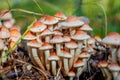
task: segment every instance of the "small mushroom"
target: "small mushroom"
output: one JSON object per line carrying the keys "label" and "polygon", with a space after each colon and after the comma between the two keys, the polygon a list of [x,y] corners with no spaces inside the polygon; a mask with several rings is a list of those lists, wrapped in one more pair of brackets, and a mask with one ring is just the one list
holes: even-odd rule
{"label": "small mushroom", "polygon": [[87,23],[83,24],[82,28],[81,26],[80,29],[81,30],[88,32],[86,31],[92,31],[93,29],[88,25],[90,24]]}
{"label": "small mushroom", "polygon": [[39,49],[42,50],[44,50],[45,56],[45,62],[47,70],[50,70],[50,64],[48,60],[48,59],[50,55],[50,49],[54,48],[53,47],[52,45],[46,42],[45,41]]}
{"label": "small mushroom", "polygon": [[56,70],[57,66],[56,61],[60,60],[59,59],[59,57],[55,54],[57,53],[53,52],[51,53],[50,54],[50,55],[48,59],[50,62],[51,60],[51,66],[53,75],[56,76],[57,72],[57,68]]}
{"label": "small mushroom", "polygon": [[120,70],[120,66],[116,63],[112,63],[108,65],[108,69],[112,71],[113,79],[113,80],[117,80],[117,77]]}
{"label": "small mushroom", "polygon": [[10,11],[5,9],[1,11],[0,14],[0,18],[3,20],[11,19],[12,17],[12,15]]}
{"label": "small mushroom", "polygon": [[23,39],[26,40],[35,40],[36,38],[35,34],[29,31],[28,31],[24,37]]}
{"label": "small mushroom", "polygon": [[74,80],[75,74],[76,73],[72,70],[70,70],[67,75],[68,75],[69,79],[70,80]]}

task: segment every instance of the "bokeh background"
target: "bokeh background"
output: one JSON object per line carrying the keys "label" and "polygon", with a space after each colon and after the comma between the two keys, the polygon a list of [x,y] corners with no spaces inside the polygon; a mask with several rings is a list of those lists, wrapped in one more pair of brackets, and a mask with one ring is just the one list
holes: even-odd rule
{"label": "bokeh background", "polygon": [[[104,37],[105,35],[105,18],[103,10],[104,9],[107,16],[107,20],[108,26],[107,24],[108,32],[114,32],[112,31],[119,32],[120,34],[120,4],[119,0],[0,0],[0,10],[7,9],[12,9],[17,8],[24,9],[39,13],[53,15],[57,12],[60,11],[64,12],[67,16],[72,15],[72,14],[78,16],[84,16],[89,18],[90,22],[90,26],[94,29],[92,33],[94,35],[101,35],[99,36]],[[22,32],[23,33],[27,27],[34,19],[35,18],[39,19],[40,17],[41,16],[31,15],[26,13],[15,11],[16,12],[12,12],[13,16],[16,20],[16,22],[19,26],[21,28]],[[38,4],[40,7],[40,8],[36,5]]]}

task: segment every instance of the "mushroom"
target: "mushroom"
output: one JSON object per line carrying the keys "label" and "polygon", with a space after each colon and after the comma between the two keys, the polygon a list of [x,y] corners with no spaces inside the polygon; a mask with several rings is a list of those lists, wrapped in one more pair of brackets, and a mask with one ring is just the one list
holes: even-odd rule
{"label": "mushroom", "polygon": [[79,76],[80,76],[84,69],[83,66],[84,66],[84,62],[80,59],[78,59],[74,64],[74,68],[78,68],[77,69],[76,75],[78,79],[76,80],[79,80]]}
{"label": "mushroom", "polygon": [[36,39],[36,38],[35,34],[29,31],[28,31],[24,37],[23,39],[26,40],[32,40]]}
{"label": "mushroom", "polygon": [[99,37],[101,36],[95,35],[94,38],[96,41],[101,42],[103,40]]}
{"label": "mushroom", "polygon": [[86,70],[87,66],[87,60],[89,59],[90,55],[87,51],[83,51],[79,54],[79,58],[83,59],[84,65],[84,70]]}
{"label": "mushroom", "polygon": [[113,80],[117,80],[117,77],[120,70],[120,66],[116,63],[112,63],[108,65],[108,69],[112,71],[113,79]]}
{"label": "mushroom", "polygon": [[44,50],[45,56],[45,62],[47,70],[50,70],[50,64],[48,60],[48,59],[50,55],[50,49],[54,48],[53,47],[52,45],[47,42],[44,42],[40,48],[38,49],[43,50]]}
{"label": "mushroom", "polygon": [[79,20],[78,17],[71,15],[72,16],[68,16],[66,20],[64,21],[66,22],[62,22],[61,25],[63,29],[69,29],[70,34],[72,37],[75,32],[75,28],[78,27],[79,27],[84,24],[84,22]]}
{"label": "mushroom", "polygon": [[72,70],[70,70],[67,75],[69,76],[69,80],[74,80],[75,74],[76,73]]}
{"label": "mushroom", "polygon": [[40,34],[40,38],[41,37],[45,36],[45,42],[50,42],[50,35],[52,35],[54,33],[47,28]]}
{"label": "mushroom", "polygon": [[47,15],[48,16],[40,17],[42,18],[38,21],[45,23],[44,24],[48,25],[48,29],[51,31],[53,31],[53,24],[55,24],[59,21],[58,20],[56,17]]}
{"label": "mushroom", "polygon": [[68,59],[71,58],[72,58],[72,56],[68,51],[62,50],[61,49],[61,54],[59,56],[63,58],[63,65],[66,75],[68,73],[69,69],[69,64]]}
{"label": "mushroom", "polygon": [[3,21],[3,25],[7,27],[7,28],[11,28],[15,23],[15,19],[11,18],[12,19],[6,20]]}
{"label": "mushroom", "polygon": [[82,28],[81,26],[80,29],[81,30],[88,32],[86,31],[92,31],[93,29],[88,25],[90,24],[87,23],[83,24]]}
{"label": "mushroom", "polygon": [[111,75],[108,69],[107,70],[108,64],[106,61],[101,61],[98,63],[98,67],[103,71],[101,72],[105,73],[105,77],[107,77],[107,79],[105,80],[111,80],[111,78],[112,80]]}
{"label": "mushroom", "polygon": [[29,53],[31,57],[32,58],[33,58],[36,63],[34,64],[37,64],[41,69],[45,70],[45,69],[42,63],[41,62],[40,58],[39,60],[38,52],[38,48],[43,44],[38,43],[37,40],[31,40],[27,42],[27,46],[29,47]]}
{"label": "mushroom", "polygon": [[7,20],[12,18],[12,15],[10,11],[5,9],[1,11],[0,14],[0,18],[3,20]]}
{"label": "mushroom", "polygon": [[48,27],[46,25],[41,22],[38,22],[38,21],[34,23],[30,30],[31,32],[36,33],[37,41],[40,43],[42,43],[40,36],[39,38],[39,33],[46,29]]}
{"label": "mushroom", "polygon": [[51,61],[51,66],[53,75],[56,76],[57,72],[55,71],[57,71],[56,67],[57,67],[56,61],[60,60],[59,59],[59,58],[56,54],[55,52],[51,52],[49,57],[48,60]]}
{"label": "mushroom", "polygon": [[62,36],[58,35],[54,35],[54,36],[50,41],[50,43],[52,43],[56,45],[56,52],[58,56],[60,55],[61,51],[61,43],[63,43],[63,39]]}
{"label": "mushroom", "polygon": [[110,33],[104,38],[103,38],[102,42],[107,44],[111,45],[112,48],[111,52],[112,51],[111,55],[112,53],[112,60],[114,63],[118,63],[117,62],[116,58],[117,60],[116,56],[116,53],[117,49],[116,51],[116,46],[120,45],[120,34],[116,32],[112,32]]}
{"label": "mushroom", "polygon": [[66,46],[69,50],[70,48],[70,52],[72,56],[72,58],[70,58],[69,63],[70,61],[69,66],[70,70],[71,69],[73,65],[75,52],[75,49],[78,47],[76,42],[73,40],[69,41],[71,42],[65,43],[65,48]]}

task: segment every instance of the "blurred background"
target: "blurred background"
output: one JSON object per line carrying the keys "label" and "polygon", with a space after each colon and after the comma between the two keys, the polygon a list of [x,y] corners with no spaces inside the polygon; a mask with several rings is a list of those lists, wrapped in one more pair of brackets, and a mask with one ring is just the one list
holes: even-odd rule
{"label": "blurred background", "polygon": [[[95,35],[101,35],[99,36],[104,37],[105,35],[105,15],[103,10],[105,10],[105,12],[107,16],[107,20],[108,26],[107,24],[108,32],[114,32],[112,31],[119,32],[120,34],[120,5],[119,0],[0,0],[0,11],[4,9],[11,9],[18,8],[32,11],[38,13],[53,15],[57,12],[60,11],[64,12],[67,16],[72,15],[80,16],[84,16],[88,18],[89,18],[90,22],[90,26],[94,29],[93,30],[92,34]],[[22,32],[23,33],[27,27],[34,19],[35,18],[39,19],[41,17],[39,16],[33,15],[21,12],[15,11],[16,12],[12,12],[13,16],[16,20],[16,22],[19,26],[21,28]],[[37,6],[39,5],[40,7]]]}

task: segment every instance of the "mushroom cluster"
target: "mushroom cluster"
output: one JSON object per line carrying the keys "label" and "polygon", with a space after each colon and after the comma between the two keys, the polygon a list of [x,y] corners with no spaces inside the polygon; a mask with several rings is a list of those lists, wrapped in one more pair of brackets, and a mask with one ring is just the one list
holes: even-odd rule
{"label": "mushroom cluster", "polygon": [[65,14],[61,12],[57,12],[54,16],[47,15],[43,16],[37,21],[33,23],[31,29],[30,27],[30,31],[25,35],[26,36],[22,39],[27,40],[27,46],[29,51],[29,55],[33,63],[37,66],[44,70],[46,70],[48,71],[55,77],[61,73],[65,76],[69,76],[70,78],[70,80],[73,80],[75,76],[79,79],[79,77],[82,73],[84,71],[87,69],[87,62],[91,55],[95,53],[93,48],[95,47],[95,42],[101,42],[101,38],[98,36],[91,36],[90,33],[90,31],[94,30],[89,26],[89,22],[84,20],[84,17],[79,17],[72,15],[68,16],[68,17],[64,15]]}
{"label": "mushroom cluster", "polygon": [[2,58],[0,62],[2,63],[6,62],[7,59],[6,54],[5,52],[9,49],[13,47],[13,46],[16,42],[21,36],[20,30],[15,23],[15,21],[13,17],[12,16],[11,12],[7,10],[2,10],[0,13],[0,57]]}

